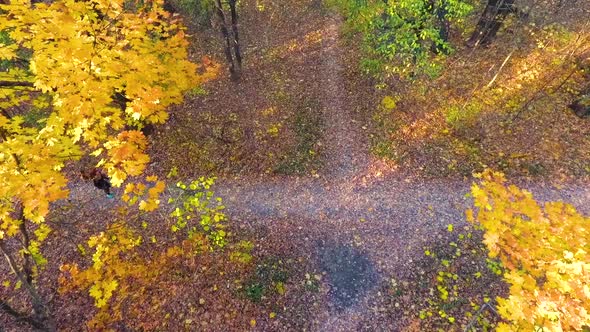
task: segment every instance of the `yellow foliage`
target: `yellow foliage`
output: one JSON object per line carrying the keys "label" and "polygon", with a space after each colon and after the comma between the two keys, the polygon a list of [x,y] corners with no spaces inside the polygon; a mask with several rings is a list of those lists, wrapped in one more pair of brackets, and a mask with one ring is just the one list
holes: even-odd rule
{"label": "yellow foliage", "polygon": [[[142,268],[135,267],[132,271],[128,271],[130,263],[134,261],[135,255],[131,249],[142,243],[142,238],[136,235],[124,224],[119,223],[110,226],[106,231],[90,238],[88,242],[88,247],[96,249],[92,257],[93,265],[86,270],[80,272],[76,265],[66,265],[61,267],[61,272],[67,272],[72,281],[70,284],[65,277],[60,278],[61,291],[66,291],[76,287],[89,288],[89,293],[95,300],[96,306],[100,308],[106,305],[122,278],[131,274],[139,276],[146,271]],[[121,257],[124,254],[128,255],[130,259],[124,261]]]}
{"label": "yellow foliage", "polygon": [[[14,0],[0,4],[0,31],[8,35],[10,43],[0,45],[0,59],[15,61],[0,73],[1,80],[18,83],[18,88],[0,86],[0,171],[0,238],[15,236],[21,221],[44,222],[52,202],[68,196],[67,181],[61,170],[67,160],[75,160],[81,156],[80,144],[86,144],[94,150],[93,155],[103,159],[98,166],[104,166],[114,186],[120,186],[128,177],[141,175],[149,159],[145,151],[148,142],[140,131],[122,131],[126,123],[162,123],[168,118],[167,107],[182,100],[184,91],[211,79],[218,73],[219,65],[207,59],[198,74],[196,65],[189,62],[187,50],[188,42],[178,19],[162,9],[163,1],[152,1],[149,5],[121,0],[104,0],[82,1],[61,0],[34,4],[26,0]],[[140,202],[142,209],[149,211],[158,207],[157,195],[163,191],[163,184],[157,183],[149,191],[147,200]],[[32,107],[40,108],[46,117],[37,122],[39,126],[26,125],[23,114]],[[23,220],[16,220],[9,217],[15,204],[22,206],[24,214]],[[44,229],[40,228],[40,239],[45,239]],[[18,58],[30,53],[30,58]]]}
{"label": "yellow foliage", "polygon": [[[152,211],[158,208],[160,203],[159,196],[165,189],[165,184],[163,181],[159,181],[157,176],[147,176],[146,181],[152,186],[148,189],[144,183],[128,183],[125,189],[122,199],[131,206],[135,204],[139,200],[139,209],[148,212]],[[142,195],[145,199],[141,199]],[[145,196],[147,191],[147,198]]]}
{"label": "yellow foliage", "polygon": [[186,240],[180,245],[166,247],[161,250],[153,248],[144,252],[152,254],[147,257],[141,256],[137,249],[138,245],[156,245],[152,243],[144,243],[143,238],[132,231],[125,222],[119,222],[109,226],[104,232],[91,237],[88,242],[89,248],[94,248],[93,265],[81,271],[76,264],[60,266],[61,274],[59,280],[60,292],[67,292],[78,289],[89,289],[89,294],[95,301],[95,306],[100,309],[95,316],[88,324],[95,329],[104,329],[108,324],[122,319],[121,305],[129,306],[135,303],[139,306],[143,305],[141,301],[137,302],[138,297],[150,287],[157,285],[160,279],[169,276],[170,270],[178,260],[194,256],[195,252],[202,252],[208,248],[207,238],[202,234]]}
{"label": "yellow foliage", "polygon": [[[201,68],[188,61],[187,40],[178,18],[162,10],[163,1],[92,0],[88,1],[61,0],[34,4],[27,0],[7,0],[0,3],[0,31],[8,45],[0,44],[0,58],[7,69],[0,72],[0,80],[9,84],[0,87],[0,240],[19,235],[22,222],[38,224],[28,226],[35,234],[23,252],[34,259],[36,267],[45,264],[40,248],[52,229],[45,223],[51,203],[68,196],[67,181],[62,169],[67,161],[80,159],[83,152],[80,147],[90,148],[91,154],[101,161],[97,164],[106,170],[114,186],[121,186],[128,178],[142,175],[149,160],[146,150],[148,141],[140,131],[127,129],[125,125],[161,124],[168,119],[167,109],[170,105],[181,102],[185,92],[216,76],[221,66],[205,58]],[[61,291],[77,288],[88,289],[100,311],[96,319],[118,319],[122,315],[116,308],[129,297],[129,288],[140,280],[146,285],[161,272],[170,257],[159,255],[150,261],[140,258],[134,248],[142,243],[142,237],[129,230],[124,223],[117,223],[89,239],[88,246],[93,249],[91,267],[81,271],[74,265],[62,266]],[[124,200],[130,205],[137,203],[141,210],[151,211],[159,207],[159,197],[165,188],[164,183],[153,176],[144,183],[128,184]],[[79,251],[86,252],[84,246],[79,245]],[[118,303],[112,299],[116,290]]]}
{"label": "yellow foliage", "polygon": [[508,271],[503,277],[511,285],[509,298],[498,298],[498,312],[510,323],[504,323],[499,326],[498,331],[533,331],[541,327],[546,331],[580,331],[585,326],[590,326],[590,234],[589,227],[590,219],[579,214],[573,206],[560,202],[550,202],[541,207],[535,200],[530,192],[520,189],[513,185],[506,187],[504,174],[488,171],[481,174],[481,183],[472,185],[472,193],[477,213],[468,210],[468,220],[481,225],[485,231],[484,240],[492,257],[498,256]]}
{"label": "yellow foliage", "polygon": [[396,106],[396,100],[393,98],[389,96],[385,96],[382,100],[382,105],[385,109],[390,110],[394,109]]}
{"label": "yellow foliage", "polygon": [[113,291],[117,288],[118,284],[117,280],[105,280],[103,281],[98,281],[90,288],[89,292],[91,296],[95,299],[95,303],[98,308],[105,306],[107,302],[112,296]]}
{"label": "yellow foliage", "polygon": [[103,166],[111,176],[111,183],[115,186],[120,186],[128,176],[137,176],[142,174],[149,159],[149,157],[144,151],[147,145],[147,140],[141,131],[123,131],[115,138],[108,141],[104,145],[108,152],[109,159],[104,162]]}

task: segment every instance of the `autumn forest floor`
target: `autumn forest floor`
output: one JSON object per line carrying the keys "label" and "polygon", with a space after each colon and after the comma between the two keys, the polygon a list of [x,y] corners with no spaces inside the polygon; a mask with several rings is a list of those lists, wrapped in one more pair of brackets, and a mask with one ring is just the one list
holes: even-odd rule
{"label": "autumn forest floor", "polygon": [[[587,161],[588,124],[562,111],[559,125],[571,128],[560,136],[565,143],[555,148],[561,156],[544,157],[544,150],[557,141],[550,137],[524,155],[514,144],[532,122],[510,131],[495,149],[468,160],[465,153],[447,147],[467,145],[464,135],[480,125],[471,123],[452,138],[454,127],[440,114],[425,114],[421,110],[433,105],[428,101],[420,108],[411,106],[429,98],[417,95],[399,102],[400,116],[387,123],[401,128],[394,142],[405,158],[385,157],[393,149],[375,141],[383,139],[383,130],[374,118],[383,97],[408,92],[409,86],[376,90],[373,83],[359,72],[354,40],[342,35],[342,19],[314,2],[268,2],[262,12],[253,1],[244,1],[241,25],[245,59],[243,78],[235,83],[225,74],[171,110],[171,119],[152,136],[150,173],[164,177],[176,168],[179,180],[206,175],[218,176],[214,191],[224,199],[233,241],[246,240],[254,242],[254,264],[239,267],[209,257],[180,268],[177,280],[152,291],[153,299],[144,304],[159,306],[160,317],[143,317],[136,312],[121,329],[238,331],[413,331],[460,330],[472,320],[465,313],[478,311],[469,302],[482,306],[485,297],[493,298],[506,290],[500,279],[489,274],[482,254],[457,259],[450,270],[456,271],[472,265],[471,275],[480,270],[485,276],[462,283],[462,294],[443,304],[437,296],[435,276],[441,267],[424,253],[431,250],[446,254],[450,242],[457,241],[458,233],[477,233],[467,226],[463,213],[471,203],[466,197],[473,179],[464,176],[480,169],[482,163],[497,167],[501,162],[491,156],[506,156],[507,167],[533,170],[512,172],[512,180],[531,191],[540,201],[563,200],[576,206],[584,213],[590,213],[590,190],[580,168],[560,173],[567,157],[581,164]],[[102,228],[121,202],[105,198],[87,183],[73,181],[70,199],[55,212],[66,238],[50,238],[47,245],[54,258],[64,262],[81,260],[75,243]],[[76,331],[93,315],[92,301],[86,293],[58,295],[51,301],[60,329]],[[202,31],[194,34],[194,40],[220,56],[216,32]],[[554,132],[564,129],[533,110],[519,121],[534,121],[536,115]],[[43,271],[44,281],[56,288],[55,266]],[[434,131],[440,137],[416,143],[417,132]],[[457,318],[454,324],[434,310],[442,308]],[[435,317],[419,319],[421,310],[433,312]],[[426,119],[434,119],[426,125],[439,127],[416,129]],[[505,54],[497,54],[491,61],[503,61]],[[479,250],[475,243],[465,243],[466,248]],[[514,167],[515,159],[531,159]],[[543,157],[552,160],[535,168]],[[492,312],[481,315],[495,322]],[[535,132],[546,130],[535,122]]]}

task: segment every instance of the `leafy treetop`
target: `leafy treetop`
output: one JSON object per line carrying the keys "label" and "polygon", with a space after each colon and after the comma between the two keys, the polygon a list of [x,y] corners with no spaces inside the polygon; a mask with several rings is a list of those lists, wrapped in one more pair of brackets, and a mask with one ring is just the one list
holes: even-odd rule
{"label": "leafy treetop", "polygon": [[[124,129],[126,124],[163,123],[168,117],[166,107],[181,101],[185,90],[202,82],[207,75],[197,75],[196,66],[187,60],[187,43],[184,32],[177,19],[162,9],[162,1],[136,3],[119,0],[72,1],[67,0],[33,4],[29,1],[16,0],[1,6],[0,27],[0,107],[0,196],[3,202],[0,208],[0,238],[14,234],[19,222],[12,220],[10,215],[15,203],[22,204],[25,219],[40,223],[48,213],[48,203],[67,196],[66,179],[60,171],[66,160],[80,157],[82,145],[90,147],[110,176],[114,185],[119,187],[128,176],[140,175],[149,159],[145,153],[146,139],[140,131]],[[22,109],[41,109],[43,116],[34,126],[27,125]]]}
{"label": "leafy treetop", "polygon": [[336,5],[341,8],[347,17],[347,22],[352,31],[359,33],[362,38],[365,55],[361,63],[362,67],[369,73],[377,76],[382,75],[398,74],[402,76],[410,76],[414,74],[422,74],[435,75],[440,68],[437,64],[437,59],[450,51],[449,30],[451,23],[461,24],[472,9],[470,2],[462,0],[398,0],[394,1],[380,0],[332,0]]}
{"label": "leafy treetop", "polygon": [[476,215],[471,209],[467,211],[468,220],[480,224],[485,231],[484,242],[487,246],[491,257],[498,257],[507,269],[504,277],[511,286],[509,298],[498,298],[498,311],[509,323],[500,324],[497,331],[579,331],[590,326],[590,238],[589,225],[590,219],[579,214],[573,206],[560,202],[549,202],[542,207],[533,198],[532,194],[513,185],[507,187],[505,177],[500,173],[486,171],[481,176],[481,184],[473,184],[472,193],[477,211]]}

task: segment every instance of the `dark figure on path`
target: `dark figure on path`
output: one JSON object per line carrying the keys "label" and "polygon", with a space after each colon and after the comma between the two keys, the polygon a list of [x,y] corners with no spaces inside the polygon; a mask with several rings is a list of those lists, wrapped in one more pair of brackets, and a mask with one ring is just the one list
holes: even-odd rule
{"label": "dark figure on path", "polygon": [[104,190],[108,198],[113,198],[114,196],[110,191],[111,185],[108,176],[98,169],[96,167],[91,169],[86,169],[81,171],[82,177],[83,179],[88,180],[92,179],[95,187],[99,189]]}

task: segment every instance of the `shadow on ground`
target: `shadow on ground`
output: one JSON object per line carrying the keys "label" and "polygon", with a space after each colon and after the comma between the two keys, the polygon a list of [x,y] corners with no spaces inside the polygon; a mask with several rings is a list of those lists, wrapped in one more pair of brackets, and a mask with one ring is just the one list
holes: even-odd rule
{"label": "shadow on ground", "polygon": [[320,268],[325,272],[328,279],[327,281],[330,286],[329,297],[335,309],[340,312],[356,304],[378,281],[378,276],[373,263],[367,254],[350,245],[338,243],[319,243],[319,258]]}

